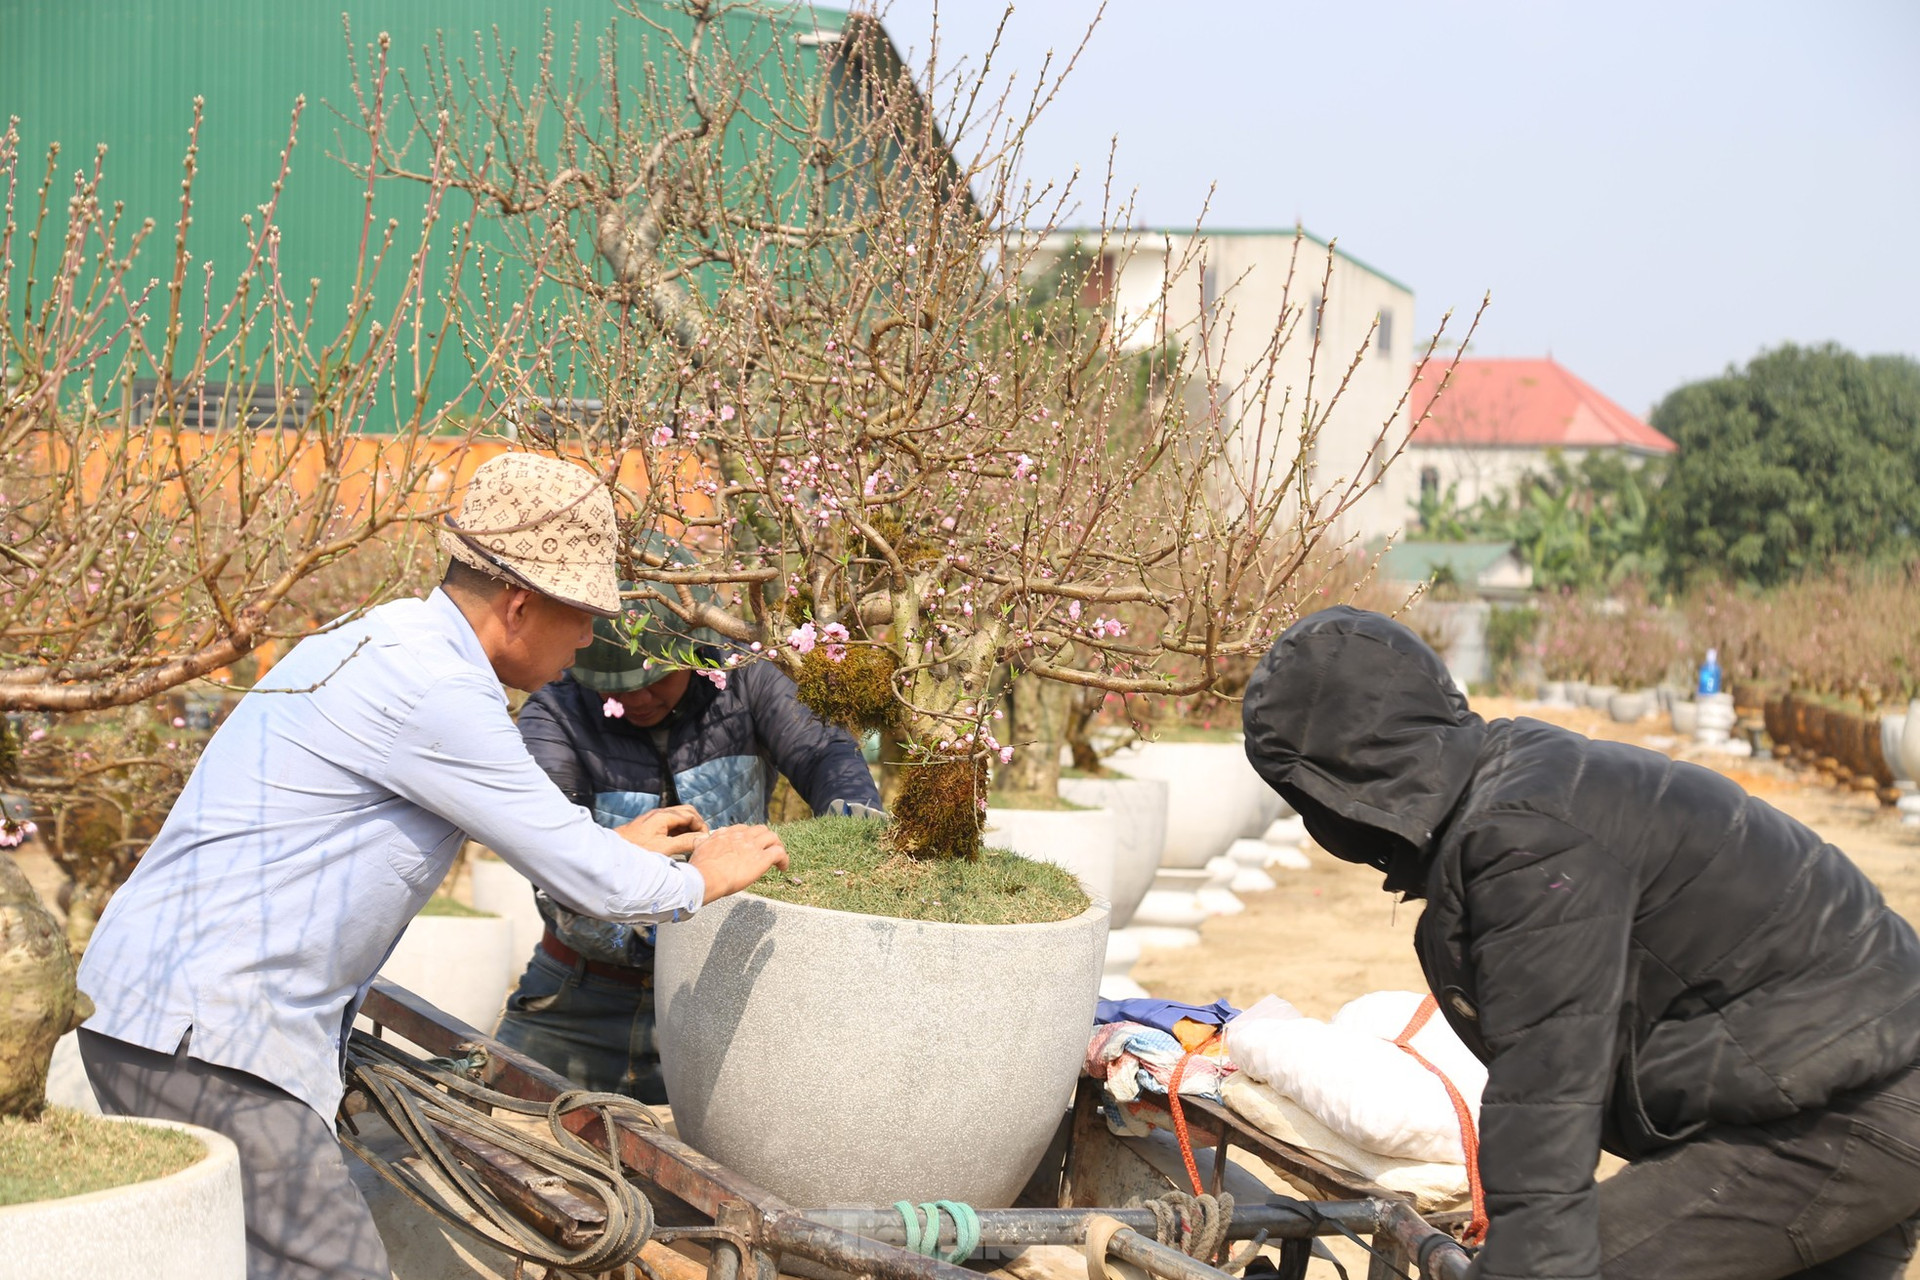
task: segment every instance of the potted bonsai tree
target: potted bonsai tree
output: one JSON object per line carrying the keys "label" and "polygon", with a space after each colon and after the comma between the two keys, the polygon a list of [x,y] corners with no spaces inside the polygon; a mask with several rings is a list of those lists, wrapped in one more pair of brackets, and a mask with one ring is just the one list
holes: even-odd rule
{"label": "potted bonsai tree", "polygon": [[[456,188],[501,215],[500,230],[552,286],[541,329],[556,334],[540,414],[521,422],[520,443],[594,458],[639,533],[668,534],[693,560],[640,551],[621,573],[687,627],[720,635],[738,661],[779,662],[821,716],[878,735],[891,822],[805,822],[787,832],[794,869],[658,933],[656,998],[668,1089],[683,1137],[791,1200],[818,1203],[947,1197],[1008,1204],[1055,1128],[1083,1052],[1110,916],[1058,870],[982,848],[993,777],[1021,759],[1020,707],[1035,687],[1178,696],[1214,687],[1228,663],[1260,654],[1297,609],[1302,573],[1414,425],[1398,415],[1374,425],[1374,457],[1354,475],[1318,475],[1312,448],[1360,351],[1323,357],[1304,387],[1278,383],[1273,358],[1287,343],[1313,343],[1302,294],[1252,368],[1224,368],[1219,339],[1231,309],[1212,295],[1189,331],[1169,332],[1167,298],[1203,287],[1199,247],[1165,271],[1159,304],[1123,311],[1098,284],[1125,270],[1126,246],[1095,236],[1050,306],[1034,302],[1064,195],[1022,179],[1027,97],[934,58],[916,80],[872,17],[792,9],[756,14],[745,42],[725,6],[696,0],[679,9],[640,9],[570,56],[545,50],[535,66],[440,62],[415,107],[451,159],[434,170],[373,138],[370,179]],[[1160,396],[1129,399],[1135,351],[1175,350]]]}

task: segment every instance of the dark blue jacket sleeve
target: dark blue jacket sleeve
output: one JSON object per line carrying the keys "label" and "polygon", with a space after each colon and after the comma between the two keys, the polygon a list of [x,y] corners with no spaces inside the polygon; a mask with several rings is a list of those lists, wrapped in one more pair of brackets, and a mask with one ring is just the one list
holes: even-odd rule
{"label": "dark blue jacket sleeve", "polygon": [[568,713],[562,704],[567,700],[565,682],[555,682],[534,693],[523,707],[517,721],[521,736],[534,760],[571,801],[586,808],[592,808],[592,788],[575,743],[567,732]]}
{"label": "dark blue jacket sleeve", "polygon": [[760,662],[737,671],[732,678],[745,680],[757,738],[769,751],[774,764],[818,816],[836,799],[880,808],[880,798],[871,773],[856,741],[847,731],[825,724],[816,714],[798,701],[795,683],[770,663]]}

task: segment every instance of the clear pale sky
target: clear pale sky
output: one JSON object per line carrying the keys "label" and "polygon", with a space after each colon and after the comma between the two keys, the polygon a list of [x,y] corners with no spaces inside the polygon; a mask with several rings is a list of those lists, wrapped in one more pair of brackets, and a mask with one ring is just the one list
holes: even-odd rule
{"label": "clear pale sky", "polygon": [[[1304,225],[1414,289],[1423,333],[1449,306],[1466,312],[1490,289],[1494,304],[1472,348],[1477,355],[1551,355],[1631,410],[1645,415],[1664,393],[1787,340],[1920,356],[1920,4],[1913,0],[1823,0],[1819,3],[1415,3],[1398,0],[1112,0],[1078,67],[1032,137],[1025,168],[1035,177],[1062,177],[1080,165],[1089,183],[1079,221],[1095,221],[1109,143],[1117,134],[1119,189],[1137,188],[1137,223],[1190,225],[1214,185],[1209,222],[1223,227]],[[1087,0],[1019,0],[997,65],[1032,77],[1048,49],[1070,51],[1098,7]],[[943,63],[985,51],[1004,6],[994,0],[950,0],[939,7]],[[885,24],[914,65],[924,67],[933,0],[893,0]]]}

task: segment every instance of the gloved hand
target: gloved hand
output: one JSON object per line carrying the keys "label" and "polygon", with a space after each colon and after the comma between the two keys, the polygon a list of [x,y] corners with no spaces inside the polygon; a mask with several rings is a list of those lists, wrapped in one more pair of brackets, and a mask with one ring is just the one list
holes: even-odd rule
{"label": "gloved hand", "polygon": [[875,819],[882,821],[890,821],[890,815],[884,811],[861,802],[852,802],[842,799],[837,799],[830,802],[822,816],[836,816]]}

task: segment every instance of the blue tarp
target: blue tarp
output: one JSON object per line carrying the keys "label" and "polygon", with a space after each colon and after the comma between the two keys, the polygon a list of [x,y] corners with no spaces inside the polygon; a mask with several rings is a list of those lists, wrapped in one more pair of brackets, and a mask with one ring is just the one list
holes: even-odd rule
{"label": "blue tarp", "polygon": [[1147,997],[1118,1000],[1101,1000],[1096,1004],[1095,1025],[1124,1021],[1135,1022],[1170,1033],[1177,1022],[1187,1019],[1218,1026],[1238,1015],[1240,1011],[1221,999],[1205,1006]]}

